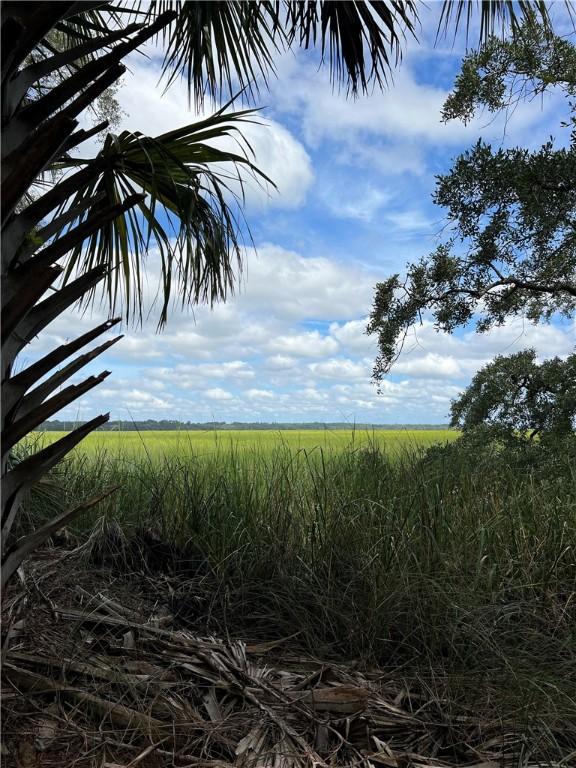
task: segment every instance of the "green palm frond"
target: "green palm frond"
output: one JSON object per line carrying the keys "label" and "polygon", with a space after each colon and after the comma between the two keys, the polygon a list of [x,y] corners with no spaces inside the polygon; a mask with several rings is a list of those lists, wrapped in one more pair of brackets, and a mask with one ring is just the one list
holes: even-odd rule
{"label": "green palm frond", "polygon": [[202,104],[205,95],[213,97],[225,92],[230,94],[241,91],[253,97],[258,91],[258,77],[266,81],[268,74],[274,70],[273,56],[285,36],[279,22],[278,3],[267,0],[260,2],[183,2],[179,0],[154,0],[150,3],[148,11],[151,16],[155,17],[168,10],[177,11],[177,18],[160,33],[165,50],[164,69],[168,85],[180,76],[185,77],[196,104]]}
{"label": "green palm frond", "polygon": [[257,94],[259,77],[265,82],[274,69],[274,55],[277,50],[293,44],[307,48],[319,42],[323,56],[328,59],[333,82],[347,83],[351,90],[366,89],[371,81],[382,84],[401,54],[401,41],[407,30],[413,36],[417,19],[417,9],[415,0],[355,0],[351,2],[328,0],[300,2],[289,0],[282,2],[241,2],[237,0],[226,2],[182,2],[178,0],[156,0],[149,5],[149,14],[156,15],[167,10],[176,10],[177,18],[161,33],[166,50],[164,68],[169,84],[178,76],[185,78],[197,104],[206,96],[241,88],[250,96]]}
{"label": "green palm frond", "polygon": [[[374,84],[382,86],[401,57],[404,38],[408,35],[416,38],[416,29],[419,22],[419,3],[415,0],[265,0],[260,2],[237,0],[204,2],[196,0],[154,0],[147,4],[137,0],[117,0],[109,3],[85,3],[86,11],[77,2],[74,12],[59,25],[73,45],[95,35],[102,35],[129,22],[149,22],[168,9],[176,12],[175,19],[159,33],[165,53],[163,69],[167,85],[181,77],[187,82],[190,93],[197,105],[203,104],[204,96],[219,97],[241,91],[252,98],[258,94],[258,86],[274,73],[274,56],[279,49],[292,46],[309,48],[317,45],[330,70],[332,83],[346,85],[353,94]],[[479,21],[479,41],[483,42],[498,31],[516,27],[527,18],[535,18],[549,25],[548,3],[543,0],[444,0],[437,32],[439,36],[464,28],[468,34],[475,19]],[[570,13],[570,0],[565,1]]]}
{"label": "green palm frond", "polygon": [[418,17],[416,3],[411,0],[400,2],[393,0],[335,2],[324,0],[320,3],[291,1],[286,2],[288,25],[288,39],[290,44],[296,43],[305,49],[319,42],[323,60],[327,57],[332,83],[346,83],[353,94],[360,89],[366,90],[371,82],[381,86],[386,83],[390,71],[398,62],[401,57],[403,40],[407,32],[415,37],[415,27]]}
{"label": "green palm frond", "polygon": [[[254,121],[254,110],[227,112],[225,107],[210,117],[154,138],[126,131],[117,136],[109,134],[100,153],[91,161],[71,158],[61,165],[69,168],[91,164],[95,171],[65,207],[83,206],[91,199],[98,200],[84,215],[82,220],[97,216],[100,211],[135,194],[144,193],[140,202],[121,216],[100,229],[67,257],[64,279],[103,263],[110,266],[105,288],[111,308],[123,305],[124,315],[142,318],[143,298],[143,276],[150,254],[158,253],[160,264],[159,292],[161,303],[159,326],[165,324],[172,299],[177,296],[183,304],[223,300],[234,287],[234,266],[241,264],[243,221],[239,207],[247,177],[275,186],[249,159],[251,149],[241,135],[242,125]],[[236,139],[239,149],[236,153],[216,148],[212,143],[230,137]]]}
{"label": "green palm frond", "polygon": [[[447,35],[449,28],[453,30],[455,36],[464,25],[467,37],[473,21],[479,14],[479,42],[484,43],[490,36],[504,31],[509,28],[516,29],[525,21],[537,19],[546,26],[550,25],[549,8],[549,3],[544,0],[444,0],[438,27],[438,35]],[[570,2],[566,1],[566,5],[569,10]]]}
{"label": "green palm frond", "polygon": [[[416,0],[284,0],[256,2],[197,2],[177,0],[153,0],[147,11],[153,17],[166,10],[177,11],[176,19],[161,32],[165,48],[164,71],[169,85],[177,77],[184,77],[197,104],[207,95],[214,96],[241,88],[250,96],[257,94],[259,77],[265,82],[270,73],[274,73],[274,54],[280,48],[295,46],[306,48],[317,46],[329,67],[333,84],[346,84],[352,93],[366,90],[373,84],[382,86],[401,57],[404,39],[407,35],[415,38],[419,17],[419,5]],[[548,4],[543,0],[444,0],[438,30],[439,35],[453,29],[455,33],[464,26],[468,34],[474,19],[479,18],[479,38],[481,43],[500,28],[514,28],[527,18],[537,18],[545,24],[549,23]],[[141,13],[141,3],[132,6]]]}

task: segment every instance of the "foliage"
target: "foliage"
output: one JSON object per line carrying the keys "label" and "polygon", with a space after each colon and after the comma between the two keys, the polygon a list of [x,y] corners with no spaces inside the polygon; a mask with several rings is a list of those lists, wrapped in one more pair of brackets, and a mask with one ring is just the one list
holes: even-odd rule
{"label": "foliage", "polygon": [[[203,109],[205,96],[215,100],[241,96],[253,100],[274,72],[274,57],[284,49],[318,47],[335,85],[343,85],[353,94],[386,84],[390,70],[401,60],[403,41],[407,35],[415,37],[418,21],[418,4],[393,0],[306,3],[296,2],[182,2],[178,0],[156,0],[145,7],[135,0],[120,0],[73,8],[35,48],[34,55],[39,64],[59,51],[79,50],[78,59],[64,65],[59,77],[75,76],[79,66],[93,63],[102,51],[113,53],[115,42],[140,28],[150,28],[169,13],[170,17],[152,37],[164,49],[163,74],[166,88],[179,78],[184,79],[195,106]],[[146,199],[91,237],[88,257],[76,248],[67,260],[66,276],[108,259],[112,268],[102,285],[112,312],[121,306],[126,316],[141,318],[146,251],[156,248],[160,253],[158,292],[160,299],[159,326],[166,322],[170,301],[175,295],[184,302],[225,300],[234,285],[234,267],[241,255],[242,224],[241,195],[231,203],[227,178],[239,177],[244,170],[261,182],[269,182],[247,158],[251,148],[244,143],[245,151],[218,158],[199,151],[209,149],[203,144],[191,151],[190,144],[170,134],[179,174],[193,191],[184,197],[172,188],[167,204],[162,164],[168,158],[164,148],[147,153],[154,138],[125,133],[105,139],[100,161],[109,157],[113,145],[115,175],[138,143],[148,163],[140,163],[138,176],[120,183],[93,178],[72,200],[85,202],[96,187],[106,195],[83,215],[87,219],[111,199],[124,199],[128,189],[147,193]],[[481,21],[481,40],[500,24],[502,29],[516,26],[521,19],[537,16],[546,24],[550,21],[545,3],[521,2],[510,3],[480,2],[478,10]],[[470,26],[471,16],[453,15],[448,7],[437,31]],[[115,120],[119,117],[111,89],[106,90],[94,108]],[[225,135],[221,111],[203,121],[214,130],[216,142]],[[234,127],[237,115],[228,113],[229,131],[242,138],[241,125]],[[58,170],[79,164],[69,158],[58,166]],[[164,227],[163,207],[172,213]],[[174,157],[169,157],[170,174],[174,174]],[[221,174],[223,160],[228,171]],[[201,130],[197,124],[187,130]]]}
{"label": "foliage", "polygon": [[[230,2],[224,3],[182,2],[178,0],[157,0],[151,3],[148,13],[153,17],[164,10],[177,10],[177,17],[162,35],[165,45],[164,69],[170,80],[180,75],[185,79],[196,102],[201,103],[206,93],[212,96],[226,89],[231,96],[237,84],[252,96],[258,94],[258,76],[266,84],[268,77],[274,74],[274,57],[278,49],[319,47],[323,63],[327,64],[333,85],[345,85],[352,95],[386,83],[393,67],[401,59],[404,40],[408,36],[416,38],[419,21],[419,5],[416,1],[378,0],[344,2],[285,0],[281,2]],[[474,13],[480,20],[480,40],[484,40],[499,27],[504,30],[518,26],[521,20],[538,18],[547,26],[550,22],[547,4],[541,0],[533,1],[498,2],[484,0],[468,8],[464,16],[460,9],[456,14],[453,0],[445,0],[438,28],[438,36],[465,27],[468,32]]]}
{"label": "foliage", "polygon": [[[125,113],[118,101],[119,82],[115,82],[88,105],[94,126],[106,121],[110,129],[115,130],[119,127]],[[78,71],[81,66],[89,61],[90,57],[79,56],[77,60],[67,63],[63,66],[54,68],[32,83],[29,92],[26,96],[26,100],[33,101],[48,93]],[[57,55],[69,50],[75,38],[55,27],[49,30],[38,46],[31,50],[24,62],[27,68],[35,65],[41,67],[48,53],[52,55]]]}
{"label": "foliage", "polygon": [[[60,213],[77,208],[81,211],[91,199],[99,201],[88,208],[78,221],[86,221],[100,209],[120,203],[143,190],[146,194],[136,205],[92,235],[68,254],[64,279],[102,264],[110,265],[105,282],[108,303],[113,311],[122,302],[127,316],[142,310],[144,273],[148,254],[159,256],[161,308],[158,325],[166,323],[170,302],[175,298],[184,305],[224,300],[234,285],[234,261],[240,264],[242,242],[238,208],[233,204],[240,201],[244,182],[242,175],[250,175],[258,182],[274,184],[248,158],[239,142],[238,152],[225,151],[210,144],[240,134],[243,126],[254,121],[254,111],[228,112],[227,105],[207,118],[153,138],[129,131],[106,137],[102,148],[95,158],[66,157],[57,167],[90,168],[94,171],[62,207]],[[234,182],[239,185],[240,193],[233,187]]]}
{"label": "foliage", "polygon": [[464,59],[452,93],[448,97],[443,109],[443,120],[460,119],[466,123],[473,118],[477,111],[485,109],[492,114],[510,108],[524,99],[532,99],[543,94],[549,87],[557,87],[559,91],[571,97],[576,94],[576,48],[568,39],[552,34],[548,27],[532,23],[524,23],[510,39],[491,37],[480,50],[469,53]]}
{"label": "foliage", "polygon": [[478,371],[465,391],[451,405],[451,425],[467,433],[481,426],[488,428],[490,434],[511,441],[528,439],[532,441],[537,435],[540,441],[554,440],[572,435],[576,425],[576,354],[572,354],[565,360],[555,357],[538,364],[535,350],[527,350],[508,356],[500,356]]}
{"label": "foliage", "polygon": [[[73,530],[82,537],[91,531],[99,514],[104,514],[109,527],[125,535],[108,539],[108,551],[146,531],[163,544],[164,560],[159,564],[129,559],[128,573],[152,567],[170,575],[176,590],[172,608],[180,620],[210,635],[224,631],[250,641],[284,638],[299,632],[290,644],[328,657],[377,661],[397,674],[447,681],[475,718],[503,707],[521,717],[538,690],[538,714],[555,720],[565,708],[574,719],[573,680],[576,673],[574,584],[576,540],[576,440],[539,451],[481,451],[456,443],[427,453],[409,448],[392,456],[375,442],[336,451],[322,449],[297,451],[280,443],[244,450],[222,440],[213,452],[203,448],[153,454],[106,451],[73,455],[63,468],[63,485],[68,504],[112,483],[121,489],[95,512],[80,517]],[[200,551],[209,562],[199,581],[178,577]],[[122,552],[111,551],[106,562],[115,567],[122,562]]]}
{"label": "foliage", "polygon": [[[118,96],[120,85],[118,82],[108,88],[96,101],[91,107],[92,115],[92,120],[94,127],[106,121],[111,132],[115,132],[119,129],[123,119],[128,115],[119,103]],[[97,140],[102,144],[105,140],[105,136],[99,135]]]}
{"label": "foliage", "polygon": [[[133,431],[178,431],[182,432],[193,431],[213,432],[222,431],[270,431],[280,435],[287,430],[298,431],[315,430],[319,432],[330,433],[343,430],[350,434],[368,434],[373,431],[384,430],[403,430],[409,433],[415,430],[439,430],[448,429],[447,425],[415,424],[368,424],[356,423],[351,431],[350,423],[340,422],[234,422],[215,421],[203,422],[180,421],[172,419],[154,420],[155,419],[137,420],[127,421],[113,420],[102,426],[98,431],[128,432]],[[51,431],[63,431],[75,421],[69,421],[52,419],[40,425],[38,432]]]}
{"label": "foliage", "polygon": [[[174,281],[184,303],[225,298],[232,284],[232,265],[239,254],[240,228],[227,196],[230,163],[234,174],[241,168],[260,175],[247,156],[213,149],[208,141],[231,134],[234,116],[224,117],[221,111],[195,125],[154,138],[128,133],[108,136],[97,158],[82,161],[70,155],[77,146],[108,127],[105,122],[89,130],[77,129],[80,115],[115,84],[125,71],[122,60],[160,34],[167,45],[165,68],[184,75],[199,104],[206,92],[215,95],[217,84],[250,83],[258,69],[263,75],[270,67],[279,29],[288,45],[315,46],[319,34],[323,56],[327,49],[333,77],[347,81],[352,92],[372,81],[381,84],[391,64],[390,54],[400,57],[399,32],[413,29],[416,4],[391,1],[337,3],[324,1],[318,4],[284,3],[153,3],[143,12],[139,2],[6,3],[2,4],[2,202],[2,487],[2,585],[8,581],[29,553],[66,521],[105,498],[100,493],[8,547],[7,543],[30,488],[90,432],[108,420],[109,414],[101,415],[26,459],[13,463],[10,450],[37,426],[107,378],[108,370],[72,385],[69,378],[119,340],[119,336],[81,354],[56,371],[57,366],[119,322],[117,317],[54,349],[16,375],[14,371],[20,351],[53,320],[78,301],[93,297],[102,283],[112,308],[123,293],[127,315],[142,308],[141,270],[146,252],[156,246],[161,255],[162,324],[166,319]],[[482,19],[490,6],[489,18],[515,19],[514,3],[482,3]],[[42,180],[48,190],[37,196],[31,190]],[[82,168],[63,176],[61,171],[78,166]],[[167,214],[164,222],[158,218],[157,209]],[[518,2],[523,14],[530,4]]]}
{"label": "foliage", "polygon": [[[132,457],[139,459],[146,455],[156,460],[170,459],[176,456],[191,457],[197,454],[206,455],[216,454],[225,446],[241,454],[271,454],[282,448],[293,452],[316,453],[321,451],[331,454],[377,445],[384,452],[396,456],[409,449],[420,450],[432,445],[456,439],[459,433],[445,429],[389,429],[377,430],[357,428],[353,430],[344,428],[330,430],[325,428],[298,429],[296,424],[293,429],[262,429],[216,428],[206,425],[204,429],[145,429],[141,431],[96,431],[83,442],[76,454],[92,456],[101,452],[120,460]],[[48,431],[34,436],[44,446],[59,437],[58,432]]]}
{"label": "foliage", "polygon": [[[521,147],[495,150],[482,140],[456,160],[449,174],[439,176],[433,201],[446,208],[452,233],[431,255],[409,265],[404,280],[397,274],[378,285],[368,331],[378,335],[379,351],[373,375],[379,381],[390,369],[401,350],[409,327],[430,312],[438,329],[450,332],[478,317],[476,328],[482,332],[520,314],[535,322],[548,319],[557,311],[569,317],[576,307],[576,133],[572,132],[569,147],[556,147],[552,139],[535,152]],[[482,105],[493,111],[501,108],[519,93],[514,84],[521,80],[520,93],[538,93],[557,84],[569,98],[576,86],[576,47],[541,27],[525,24],[511,43],[492,39],[483,50],[466,57],[454,92],[445,105],[445,117],[468,119]]]}

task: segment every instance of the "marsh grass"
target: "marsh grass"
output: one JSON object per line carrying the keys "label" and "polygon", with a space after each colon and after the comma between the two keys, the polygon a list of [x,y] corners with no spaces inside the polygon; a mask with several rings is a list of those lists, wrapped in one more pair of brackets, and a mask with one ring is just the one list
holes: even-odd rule
{"label": "marsh grass", "polygon": [[[256,451],[260,454],[272,452],[280,446],[289,448],[295,452],[301,450],[308,452],[321,449],[328,452],[358,449],[376,444],[389,453],[408,449],[425,447],[454,440],[458,437],[458,431],[446,429],[371,429],[367,428],[327,429],[273,429],[251,430],[247,429],[181,430],[105,431],[97,430],[86,437],[75,452],[85,454],[95,454],[103,450],[132,458],[147,456],[157,458],[175,454],[179,456],[191,454],[198,456],[213,454],[222,455],[229,450]],[[36,439],[45,442],[51,442],[63,436],[65,432],[48,431],[37,433]]]}
{"label": "marsh grass", "polygon": [[[98,559],[120,568],[117,550],[143,532],[174,555],[157,566],[160,571],[184,574],[173,595],[173,609],[183,622],[203,622],[235,637],[270,639],[295,635],[294,644],[325,658],[351,658],[368,665],[375,663],[434,690],[447,707],[471,709],[488,718],[503,713],[524,722],[576,722],[576,465],[573,448],[545,457],[491,455],[450,447],[429,451],[413,446],[390,454],[376,441],[341,451],[295,449],[281,442],[272,450],[224,445],[212,452],[130,456],[103,450],[73,457],[61,467],[57,478],[63,503],[70,503],[113,483],[121,488],[98,509],[99,523],[93,514],[77,521],[76,531],[100,547]],[[151,568],[132,555],[123,561],[126,568]],[[41,496],[33,509],[35,518],[43,516]]]}

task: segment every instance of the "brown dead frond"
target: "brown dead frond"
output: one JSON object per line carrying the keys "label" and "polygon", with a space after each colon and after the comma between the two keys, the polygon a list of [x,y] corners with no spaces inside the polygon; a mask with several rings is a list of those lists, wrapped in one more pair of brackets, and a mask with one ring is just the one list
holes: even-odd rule
{"label": "brown dead frond", "polygon": [[[526,730],[520,722],[501,722],[451,706],[437,686],[409,684],[398,674],[319,660],[291,651],[295,637],[251,644],[198,634],[179,627],[158,598],[158,583],[153,591],[97,573],[90,576],[80,560],[71,558],[66,576],[55,577],[48,558],[30,564],[25,582],[13,587],[23,593],[19,602],[8,598],[14,630],[5,641],[2,692],[4,730],[2,749],[6,764],[122,768],[190,767],[205,768],[322,768],[330,766],[406,768],[494,768],[513,765],[538,766],[544,762],[539,736]],[[566,745],[567,755],[576,741],[576,726],[558,721],[551,736]],[[119,543],[116,531],[100,531],[89,546],[109,546],[109,536]]]}

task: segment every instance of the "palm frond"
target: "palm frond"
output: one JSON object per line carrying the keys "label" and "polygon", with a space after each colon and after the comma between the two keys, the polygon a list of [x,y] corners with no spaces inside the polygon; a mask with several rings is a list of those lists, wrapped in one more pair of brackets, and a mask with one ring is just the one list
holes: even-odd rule
{"label": "palm frond", "polygon": [[274,55],[277,50],[292,45],[308,48],[319,43],[323,57],[328,60],[333,83],[346,83],[352,92],[366,90],[371,82],[382,85],[401,55],[401,42],[406,33],[414,35],[417,18],[417,4],[412,0],[386,0],[322,1],[246,2],[182,2],[178,0],[156,0],[149,5],[149,13],[155,15],[167,10],[175,10],[179,16],[161,33],[166,50],[164,68],[168,84],[181,75],[186,81],[198,105],[206,95],[215,96],[224,91],[230,93],[241,87],[251,98],[258,93],[258,79],[265,81],[274,71]]}
{"label": "palm frond", "polygon": [[[455,35],[464,25],[467,38],[474,19],[479,12],[479,42],[484,43],[491,36],[499,33],[503,33],[510,28],[515,31],[524,21],[530,21],[537,19],[546,26],[550,26],[549,3],[541,0],[444,0],[437,31],[437,37],[446,36],[450,27]],[[570,10],[571,3],[567,0],[566,5]]]}
{"label": "palm frond", "polygon": [[104,43],[106,37],[112,32],[123,30],[125,26],[122,16],[111,3],[103,2],[101,3],[75,3],[68,14],[57,23],[51,32],[49,38],[44,40],[43,44],[52,54],[56,50],[68,50],[98,38],[103,38],[103,44],[94,54],[90,53],[83,56],[75,62],[75,69],[83,66],[96,57],[96,53],[100,54],[109,49]]}
{"label": "palm frond", "polygon": [[402,54],[402,41],[407,33],[415,37],[415,27],[418,19],[417,4],[411,0],[400,2],[392,0],[337,2],[323,0],[319,3],[291,1],[286,2],[288,25],[288,39],[290,44],[296,43],[306,49],[319,42],[323,59],[327,58],[333,83],[346,83],[352,93],[357,93],[359,89],[366,91],[371,82],[381,86],[386,83],[390,71],[398,62]]}
{"label": "palm frond", "polygon": [[229,95],[241,91],[251,96],[258,95],[258,78],[265,81],[274,68],[273,56],[284,36],[278,15],[278,3],[267,0],[260,2],[184,2],[180,0],[152,0],[147,13],[154,17],[168,10],[177,11],[177,18],[160,33],[165,50],[164,71],[169,86],[179,76],[185,79],[197,105],[201,105],[206,95],[213,97],[225,92]]}
{"label": "palm frond", "polygon": [[[91,198],[98,201],[85,212],[82,220],[87,220],[109,206],[122,202],[132,195],[144,192],[144,197],[136,206],[103,227],[68,256],[63,279],[68,279],[79,271],[83,273],[99,264],[110,264],[110,270],[104,285],[111,308],[122,305],[126,316],[142,319],[143,300],[143,273],[151,254],[158,253],[160,264],[159,292],[161,300],[160,327],[166,322],[171,301],[177,296],[183,304],[202,302],[212,303],[225,298],[234,287],[234,267],[241,264],[243,222],[240,206],[247,174],[260,183],[274,184],[249,159],[251,149],[240,134],[242,126],[255,120],[253,110],[228,112],[225,107],[208,118],[153,138],[126,131],[117,136],[109,135],[93,163],[96,171],[65,207],[84,206]],[[212,144],[230,136],[238,142],[238,153],[219,149]],[[70,158],[61,165],[69,168],[88,164],[86,160]]]}

